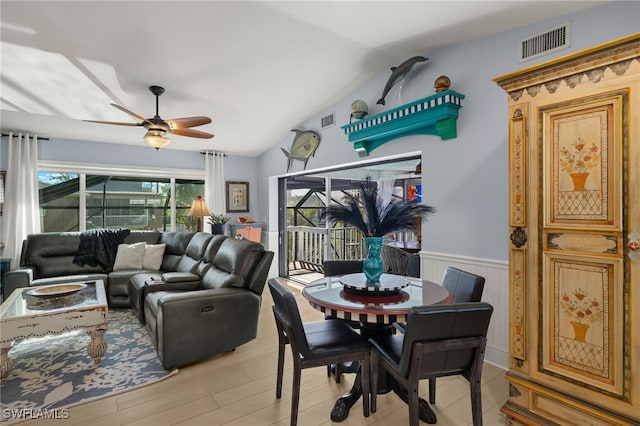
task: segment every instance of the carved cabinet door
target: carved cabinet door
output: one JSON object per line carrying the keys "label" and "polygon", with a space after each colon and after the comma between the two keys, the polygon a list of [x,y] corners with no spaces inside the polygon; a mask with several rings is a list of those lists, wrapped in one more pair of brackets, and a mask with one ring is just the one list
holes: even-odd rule
{"label": "carved cabinet door", "polygon": [[525,72],[497,80],[510,94],[509,116],[510,182],[510,347],[511,367],[508,376],[512,387],[511,398],[502,410],[513,418],[544,419],[559,423],[612,424],[634,424],[640,421],[640,292],[640,254],[638,243],[640,228],[640,48],[640,36],[620,42]]}

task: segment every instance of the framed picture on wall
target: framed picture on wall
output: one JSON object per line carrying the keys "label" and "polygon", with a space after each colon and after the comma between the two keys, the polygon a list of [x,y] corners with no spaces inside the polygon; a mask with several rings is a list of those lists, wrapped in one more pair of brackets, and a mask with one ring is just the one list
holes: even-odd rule
{"label": "framed picture on wall", "polygon": [[249,182],[227,181],[226,184],[226,210],[228,213],[241,212],[249,212]]}

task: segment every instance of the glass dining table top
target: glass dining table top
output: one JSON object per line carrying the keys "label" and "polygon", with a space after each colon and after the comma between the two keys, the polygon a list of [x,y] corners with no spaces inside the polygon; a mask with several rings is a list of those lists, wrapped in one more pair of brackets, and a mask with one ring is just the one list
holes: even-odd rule
{"label": "glass dining table top", "polygon": [[302,294],[314,308],[335,317],[370,323],[387,323],[405,321],[409,310],[415,306],[420,306],[451,302],[452,296],[450,292],[439,284],[417,278],[407,277],[408,285],[404,286],[397,292],[390,293],[358,291],[350,291],[339,277],[326,277],[312,282],[303,289]]}

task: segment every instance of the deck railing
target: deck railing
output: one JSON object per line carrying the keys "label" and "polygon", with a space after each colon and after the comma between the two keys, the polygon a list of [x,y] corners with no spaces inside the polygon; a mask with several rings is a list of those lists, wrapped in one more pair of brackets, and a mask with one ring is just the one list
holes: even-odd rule
{"label": "deck railing", "polygon": [[[322,265],[325,259],[355,260],[364,258],[364,245],[361,232],[355,227],[335,228],[330,229],[305,226],[289,226],[287,230],[288,246],[288,263],[298,269],[305,269],[322,272]],[[416,241],[415,234],[411,232],[402,232],[394,234],[395,241]]]}

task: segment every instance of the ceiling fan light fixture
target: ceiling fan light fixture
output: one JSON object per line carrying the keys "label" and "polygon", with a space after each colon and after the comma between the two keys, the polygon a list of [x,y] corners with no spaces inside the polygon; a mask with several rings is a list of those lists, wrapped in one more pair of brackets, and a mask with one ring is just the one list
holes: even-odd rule
{"label": "ceiling fan light fixture", "polygon": [[149,129],[147,133],[145,134],[144,139],[146,143],[157,150],[157,149],[165,147],[171,140],[165,137],[166,131],[161,129]]}

